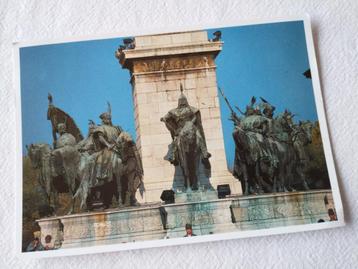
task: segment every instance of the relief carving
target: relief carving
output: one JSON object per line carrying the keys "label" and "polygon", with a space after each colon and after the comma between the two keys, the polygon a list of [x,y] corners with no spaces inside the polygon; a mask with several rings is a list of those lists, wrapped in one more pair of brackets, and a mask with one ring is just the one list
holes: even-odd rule
{"label": "relief carving", "polygon": [[169,58],[151,59],[142,60],[138,61],[134,61],[133,70],[136,73],[154,72],[161,71],[165,72],[167,71],[180,69],[199,68],[208,68],[214,66],[214,62],[212,57],[202,56],[190,57],[173,57]]}

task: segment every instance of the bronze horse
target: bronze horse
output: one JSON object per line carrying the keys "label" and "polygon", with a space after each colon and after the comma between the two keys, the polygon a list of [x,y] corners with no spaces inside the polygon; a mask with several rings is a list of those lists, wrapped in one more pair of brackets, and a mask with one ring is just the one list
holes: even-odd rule
{"label": "bronze horse", "polygon": [[74,195],[79,185],[81,177],[78,172],[80,153],[75,149],[63,153],[62,157],[62,164],[58,165],[58,159],[56,163],[57,169],[56,173],[53,171],[54,159],[53,152],[48,144],[31,144],[27,149],[32,164],[35,169],[39,169],[39,183],[44,188],[48,198],[49,205],[53,205],[55,214],[58,207],[58,193],[70,193],[72,198],[70,211],[67,213],[70,214],[74,211],[75,199]]}
{"label": "bronze horse", "polygon": [[182,170],[184,178],[184,184],[185,188],[189,187],[193,190],[198,190],[198,181],[197,172],[199,164],[200,157],[199,150],[200,150],[198,141],[196,133],[197,131],[196,127],[191,121],[187,121],[177,137],[178,141],[178,154],[179,164]]}

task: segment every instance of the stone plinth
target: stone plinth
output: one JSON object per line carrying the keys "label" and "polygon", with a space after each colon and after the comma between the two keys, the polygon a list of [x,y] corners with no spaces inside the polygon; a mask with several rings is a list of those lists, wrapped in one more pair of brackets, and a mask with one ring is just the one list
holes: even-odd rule
{"label": "stone plinth", "polygon": [[165,206],[165,208],[167,215],[166,223],[167,235],[168,238],[183,237],[185,234],[185,225],[188,223],[192,224],[194,234],[198,235],[217,234],[215,233],[231,232],[236,230],[235,224],[232,221],[230,206],[232,202],[231,199],[223,199],[219,200],[214,200],[203,202],[198,201],[194,202],[174,204]]}
{"label": "stone plinth", "polygon": [[177,101],[180,94],[180,83],[185,88],[184,93],[187,97],[190,105],[200,109],[208,151],[213,155],[210,159],[212,169],[210,183],[215,190],[218,184],[230,184],[232,194],[242,194],[241,186],[228,170],[224,145],[216,76],[215,58],[221,50],[223,43],[219,41],[208,41],[207,32],[203,31],[190,32],[135,37],[135,48],[122,50],[120,57],[120,64],[125,68],[129,69],[131,76],[137,139],[137,145],[141,153],[144,171],[144,180],[146,191],[144,199],[137,198],[142,202],[149,202],[158,201],[163,190],[172,188],[174,178],[180,180],[181,175],[175,171],[175,167],[163,159],[172,140],[171,136],[164,123],[159,120],[170,110],[177,107]]}
{"label": "stone plinth", "polygon": [[60,219],[58,218],[54,219],[52,218],[48,220],[44,219],[42,220],[44,221],[38,222],[42,224],[40,225],[41,229],[41,241],[44,246],[45,244],[45,239],[46,235],[51,235],[52,238],[51,243],[51,247],[57,247],[61,245],[63,241],[63,226]]}
{"label": "stone plinth", "polygon": [[235,223],[238,230],[252,230],[277,227],[294,225],[315,223],[320,219],[327,221],[329,220],[328,213],[327,214],[328,208],[333,207],[333,201],[331,192],[323,191],[311,191],[307,192],[300,192],[280,194],[276,194],[262,195],[258,197],[252,196],[241,199],[233,200],[231,206],[233,220]]}
{"label": "stone plinth", "polygon": [[175,193],[175,203],[179,203],[198,202],[205,201],[216,200],[218,199],[218,195],[216,191],[208,190],[206,191],[190,191],[184,192],[178,193],[180,192]]}
{"label": "stone plinth", "polygon": [[44,236],[55,233],[55,230],[46,228],[54,224],[62,223],[61,232],[63,236],[62,248],[78,247],[131,242],[143,240],[163,238],[166,234],[163,228],[159,206],[152,206],[137,208],[130,208],[119,210],[112,209],[102,212],[77,214],[65,216],[42,219],[38,221],[41,228],[41,235]]}
{"label": "stone plinth", "polygon": [[[80,247],[148,240],[181,237],[185,236],[185,224],[192,224],[193,232],[198,235],[203,235],[239,231],[263,229],[303,224],[316,223],[320,219],[329,220],[327,212],[328,208],[334,208],[331,190],[316,191],[273,194],[255,196],[237,197],[207,201],[178,202],[174,204],[154,204],[150,206],[134,208],[114,209],[96,213],[86,213],[42,219],[37,221],[41,228],[41,239],[43,244],[46,235],[50,234],[56,240],[62,240],[62,248]],[[192,195],[194,200],[201,195]]]}

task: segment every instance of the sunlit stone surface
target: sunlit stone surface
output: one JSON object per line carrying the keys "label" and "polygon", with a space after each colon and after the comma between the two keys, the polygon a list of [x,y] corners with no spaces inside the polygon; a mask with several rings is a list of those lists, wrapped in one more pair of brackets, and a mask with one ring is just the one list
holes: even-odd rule
{"label": "sunlit stone surface", "polygon": [[212,156],[210,160],[212,168],[210,182],[205,182],[203,173],[199,172],[202,184],[211,185],[215,190],[218,184],[229,184],[232,194],[242,194],[241,186],[238,180],[234,178],[228,170],[225,153],[217,85],[215,59],[222,49],[223,41],[209,41],[206,31],[189,32],[135,37],[135,48],[122,50],[120,60],[121,66],[130,70],[132,87],[137,138],[137,145],[141,152],[144,171],[144,181],[146,189],[144,200],[138,195],[137,199],[142,202],[151,202],[158,201],[163,190],[180,188],[183,178],[179,171],[167,161],[163,159],[167,152],[172,139],[164,123],[159,120],[170,110],[176,107],[180,93],[180,83],[184,88],[184,93],[187,97],[190,105],[200,109],[207,147]]}
{"label": "sunlit stone surface", "polygon": [[[329,220],[327,210],[333,207],[332,192],[327,190],[321,191],[315,191],[271,194],[256,196],[233,197],[208,201],[201,201],[181,202],[167,205],[158,203],[141,207],[126,208],[119,210],[113,209],[102,212],[85,213],[37,220],[41,230],[42,242],[47,234],[52,235],[53,239],[62,242],[62,248],[78,247],[158,239],[181,237],[185,236],[185,223],[192,223],[194,235],[204,235],[238,231],[264,229],[294,225],[316,223],[320,219]],[[191,199],[196,199],[194,194]],[[203,194],[198,193],[197,197]]]}

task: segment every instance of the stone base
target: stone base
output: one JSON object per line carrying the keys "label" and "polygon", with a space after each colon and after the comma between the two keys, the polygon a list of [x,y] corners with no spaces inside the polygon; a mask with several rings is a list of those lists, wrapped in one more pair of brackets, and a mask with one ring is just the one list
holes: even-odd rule
{"label": "stone base", "polygon": [[206,201],[217,200],[218,198],[217,192],[215,191],[208,190],[206,191],[193,191],[189,190],[191,191],[181,192],[176,192],[175,195],[175,203],[178,204],[192,202],[197,202]]}
{"label": "stone base", "polygon": [[176,194],[176,203],[164,205],[159,203],[130,208],[114,209],[96,213],[86,213],[42,219],[37,221],[41,228],[41,239],[43,243],[46,235],[50,234],[57,245],[62,241],[62,248],[79,247],[149,240],[180,237],[185,236],[185,224],[192,224],[194,234],[201,235],[249,230],[253,230],[302,224],[315,223],[320,219],[329,220],[327,210],[333,206],[332,194],[330,190],[269,194],[254,196],[237,196],[224,199],[200,200],[214,198],[215,192],[197,192]]}
{"label": "stone base", "polygon": [[[184,194],[184,185],[182,177],[180,180],[174,179],[174,183],[167,183],[153,184],[145,185],[146,189],[142,197],[138,189],[136,194],[136,198],[141,204],[151,202],[149,203],[157,202],[161,202],[160,197],[163,191],[164,190],[168,190],[172,189],[178,193],[183,192]],[[218,186],[224,184],[229,184],[230,188],[232,194],[238,196],[242,194],[241,184],[239,180],[235,178],[228,172],[223,175],[218,176],[208,179],[206,179],[206,183],[209,183],[210,186],[206,185],[203,179],[200,178],[199,190],[203,192],[207,192],[211,189],[216,191]],[[217,195],[214,197],[212,196],[207,199],[205,197],[200,201],[205,201],[210,199],[217,199]],[[176,181],[180,181],[179,185]],[[184,201],[180,200],[182,202],[186,202],[187,200]]]}

